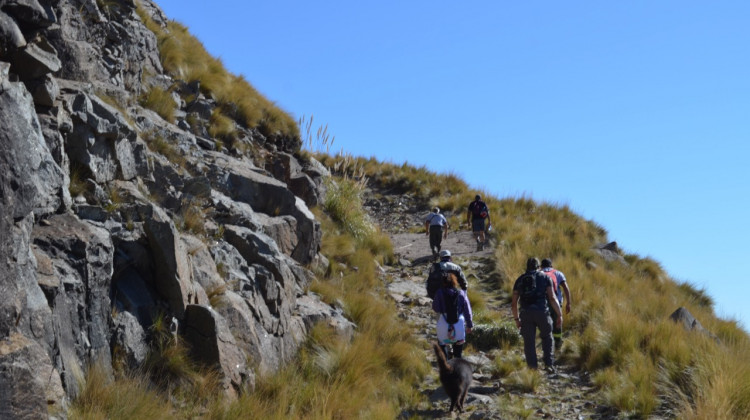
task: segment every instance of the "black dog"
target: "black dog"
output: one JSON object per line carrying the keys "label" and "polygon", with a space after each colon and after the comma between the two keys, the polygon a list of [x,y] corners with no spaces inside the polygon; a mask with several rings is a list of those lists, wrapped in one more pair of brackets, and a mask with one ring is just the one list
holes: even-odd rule
{"label": "black dog", "polygon": [[447,361],[443,352],[437,343],[433,343],[434,351],[437,357],[439,370],[440,381],[451,400],[451,404],[449,412],[453,411],[454,407],[457,407],[459,412],[463,412],[463,405],[472,380],[473,369],[471,364],[462,358],[455,358]]}

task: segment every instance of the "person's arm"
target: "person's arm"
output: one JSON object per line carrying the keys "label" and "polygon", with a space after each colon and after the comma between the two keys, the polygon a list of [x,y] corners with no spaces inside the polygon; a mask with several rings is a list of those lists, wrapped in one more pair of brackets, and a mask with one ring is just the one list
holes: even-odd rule
{"label": "person's arm", "polygon": [[426,220],[424,224],[426,232],[426,235],[429,235],[429,220]]}
{"label": "person's arm", "polygon": [[467,223],[469,226],[470,231],[472,228],[472,212],[470,208],[467,212]]}
{"label": "person's arm", "polygon": [[518,307],[519,293],[517,290],[513,290],[512,300],[511,304],[511,308],[512,314],[516,324],[517,328],[520,328],[521,325],[519,316]]}
{"label": "person's arm", "polygon": [[466,327],[466,334],[471,333],[473,326],[473,316],[471,308],[470,302],[466,293],[460,293],[463,295],[464,303],[463,313]]}
{"label": "person's arm", "polygon": [[564,300],[566,304],[565,309],[565,313],[568,314],[570,313],[571,303],[570,292],[566,281],[560,284],[563,290],[564,296]]}
{"label": "person's arm", "polygon": [[447,218],[443,218],[445,219],[445,223],[444,238],[447,237],[448,231],[450,226],[448,222]]}
{"label": "person's arm", "polygon": [[468,289],[468,285],[467,280],[462,270],[458,266],[457,275],[458,273],[458,278],[460,285],[461,289],[465,291]]}
{"label": "person's arm", "polygon": [[560,327],[562,326],[562,312],[559,304],[553,290],[553,286],[549,285],[546,290],[547,297],[550,304],[554,310],[557,316],[555,322],[555,326]]}

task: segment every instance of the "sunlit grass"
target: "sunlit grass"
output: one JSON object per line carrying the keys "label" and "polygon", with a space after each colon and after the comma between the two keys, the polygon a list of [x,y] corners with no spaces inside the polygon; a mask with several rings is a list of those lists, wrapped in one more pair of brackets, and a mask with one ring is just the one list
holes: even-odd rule
{"label": "sunlit grass", "polygon": [[[187,82],[200,81],[202,92],[215,98],[226,116],[249,128],[257,128],[267,137],[287,139],[285,141],[300,146],[299,129],[295,120],[286,112],[262,95],[242,76],[229,73],[220,60],[210,55],[200,41],[191,35],[187,27],[175,21],[169,21],[165,27],[158,26],[139,6],[138,13],[148,28],[156,34],[163,68],[172,76]],[[224,125],[220,131],[226,134]]]}
{"label": "sunlit grass", "polygon": [[169,92],[155,86],[149,89],[140,99],[139,101],[141,105],[154,111],[165,120],[174,124],[174,116],[177,105]]}

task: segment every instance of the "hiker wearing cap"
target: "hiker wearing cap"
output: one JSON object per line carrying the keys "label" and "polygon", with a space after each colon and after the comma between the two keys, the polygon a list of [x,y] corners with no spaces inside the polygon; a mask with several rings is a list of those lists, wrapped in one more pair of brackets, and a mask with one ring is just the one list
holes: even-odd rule
{"label": "hiker wearing cap", "polygon": [[[565,275],[560,271],[553,268],[552,262],[551,258],[546,258],[541,261],[542,272],[549,276],[553,282],[553,288],[561,309],[564,303],[565,315],[570,313],[571,302],[570,293]],[[562,325],[558,326],[554,326],[552,331],[556,350],[560,350],[562,346]]]}
{"label": "hiker wearing cap", "polygon": [[486,228],[491,228],[491,222],[488,208],[485,202],[481,200],[481,195],[476,195],[474,200],[469,204],[467,214],[467,222],[472,231],[477,243],[477,251],[481,251],[486,242],[485,233],[485,219],[486,221]]}
{"label": "hiker wearing cap", "polygon": [[[526,271],[514,282],[511,309],[516,325],[520,330],[524,343],[524,350],[527,366],[535,370],[538,366],[536,350],[536,330],[539,329],[542,341],[543,359],[547,371],[551,373],[555,371],[553,354],[552,350],[553,342],[552,332],[553,322],[550,316],[550,306],[556,316],[554,326],[560,327],[562,323],[562,313],[554,293],[551,278],[539,270],[540,266],[538,258],[528,258]],[[518,307],[520,302],[520,313]]]}
{"label": "hiker wearing cap", "polygon": [[433,258],[433,261],[437,260],[438,254],[441,250],[441,243],[443,238],[447,236],[449,225],[444,215],[440,213],[440,209],[436,206],[428,215],[425,220],[426,235],[429,235],[429,243]]}
{"label": "hiker wearing cap", "polygon": [[462,290],[466,291],[468,286],[466,278],[460,266],[452,262],[451,252],[448,250],[442,250],[439,255],[440,255],[440,260],[439,264],[441,272],[447,272],[455,274],[458,282]]}

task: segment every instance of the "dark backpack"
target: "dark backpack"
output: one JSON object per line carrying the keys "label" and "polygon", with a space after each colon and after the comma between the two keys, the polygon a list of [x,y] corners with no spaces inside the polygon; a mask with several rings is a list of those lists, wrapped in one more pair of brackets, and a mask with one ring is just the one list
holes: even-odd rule
{"label": "dark backpack", "polygon": [[519,293],[522,303],[526,305],[532,304],[536,301],[538,297],[536,279],[536,275],[528,273],[523,275],[519,281],[520,287]]}
{"label": "dark backpack", "polygon": [[487,216],[487,207],[486,205],[482,200],[473,202],[472,213],[474,218],[486,218]]}
{"label": "dark backpack", "polygon": [[442,271],[440,263],[433,263],[430,269],[430,271],[426,280],[426,288],[429,298],[433,299],[438,289],[440,289],[443,285],[444,278],[448,273]]}
{"label": "dark backpack", "polygon": [[448,324],[452,325],[458,322],[459,318],[459,300],[461,296],[460,292],[456,291],[452,296],[445,290],[442,296],[443,296],[445,309],[444,316]]}

